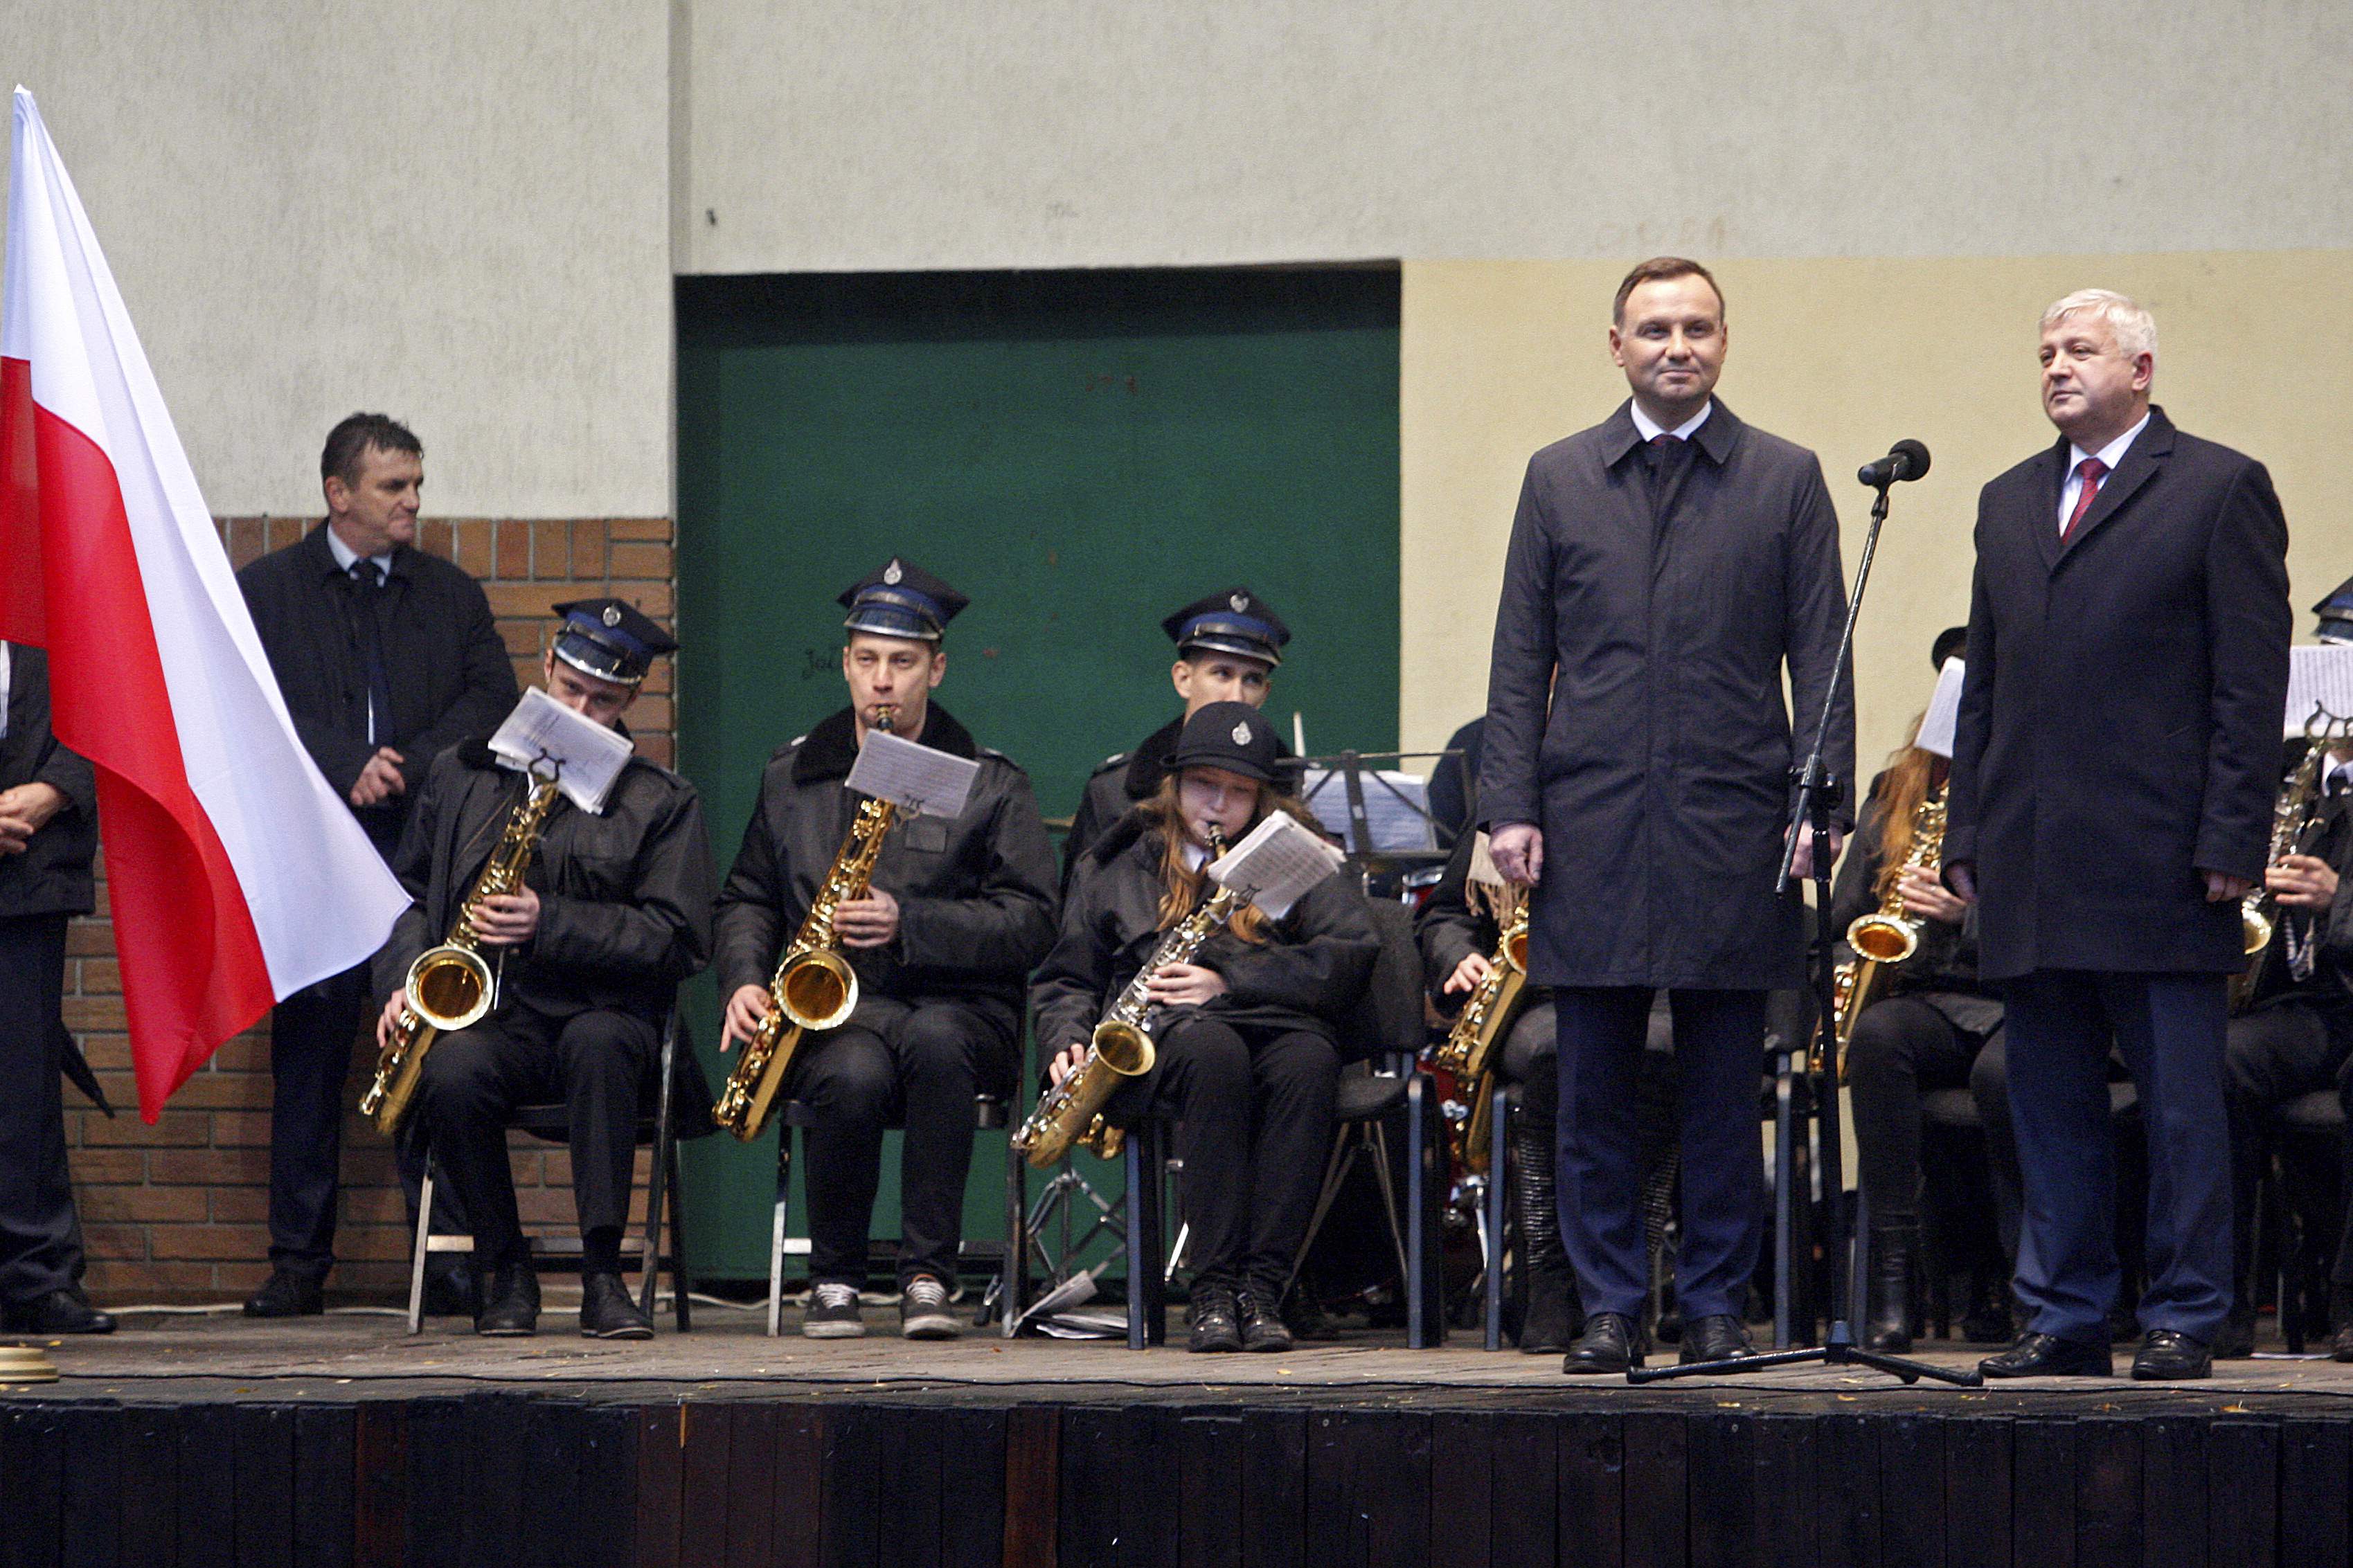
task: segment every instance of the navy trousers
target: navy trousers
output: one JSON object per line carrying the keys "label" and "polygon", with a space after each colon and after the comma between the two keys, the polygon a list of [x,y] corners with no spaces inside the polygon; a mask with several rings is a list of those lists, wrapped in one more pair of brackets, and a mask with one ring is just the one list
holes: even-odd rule
{"label": "navy trousers", "polygon": [[85,1269],[83,1241],[69,1177],[59,1067],[66,1035],[59,1016],[68,916],[56,914],[0,918],[0,1302],[28,1301],[79,1283]]}
{"label": "navy trousers", "polygon": [[[1685,1316],[1742,1315],[1759,1247],[1765,1192],[1759,1099],[1767,997],[1759,991],[1676,990],[1670,993],[1681,1124],[1683,1226],[1676,1277],[1677,1299]],[[1565,1239],[1586,1310],[1639,1317],[1650,1281],[1640,1203],[1643,1174],[1638,1089],[1653,992],[1645,987],[1555,988],[1558,1035],[1558,1201]]]}
{"label": "navy trousers", "polygon": [[2137,1310],[2143,1329],[2169,1329],[2211,1342],[2232,1303],[2232,1146],[2224,1089],[2226,981],[2223,975],[2039,971],[2007,984],[2008,1078],[2023,1202],[2015,1284],[2031,1331],[2081,1342],[2102,1342],[2121,1281],[2115,1227],[2116,1176],[2106,1065],[2111,1037],[2137,1089],[2147,1153],[2147,1287]]}

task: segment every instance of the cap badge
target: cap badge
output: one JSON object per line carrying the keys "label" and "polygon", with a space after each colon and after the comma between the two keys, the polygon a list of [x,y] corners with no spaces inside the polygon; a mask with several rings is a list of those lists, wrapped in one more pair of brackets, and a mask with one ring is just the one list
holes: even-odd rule
{"label": "cap badge", "polygon": [[1229,604],[1235,612],[1241,613],[1248,609],[1250,602],[1247,595],[1238,593],[1229,596]]}
{"label": "cap badge", "polygon": [[622,619],[622,614],[618,605],[607,605],[601,613],[602,623],[608,628],[617,627]]}
{"label": "cap badge", "polygon": [[899,561],[894,558],[889,564],[882,574],[882,581],[887,584],[895,586],[902,580],[903,573]]}
{"label": "cap badge", "polygon": [[1233,741],[1238,744],[1249,744],[1252,738],[1252,732],[1248,723],[1244,721],[1237,724],[1231,733]]}

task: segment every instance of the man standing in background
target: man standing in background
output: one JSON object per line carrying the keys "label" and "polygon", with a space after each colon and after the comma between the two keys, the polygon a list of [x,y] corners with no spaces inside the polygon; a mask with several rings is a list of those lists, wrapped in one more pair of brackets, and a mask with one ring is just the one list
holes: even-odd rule
{"label": "man standing in background", "polygon": [[[457,565],[415,548],[423,473],[421,443],[406,426],[381,414],[353,414],[330,432],[320,460],[327,518],[298,542],[252,562],[238,574],[239,584],[301,741],[388,862],[398,845],[412,798],[437,753],[465,737],[488,732],[514,707],[520,690],[481,588]],[[248,1315],[280,1318],[322,1311],[323,1279],[332,1266],[343,1091],[355,1038],[369,999],[367,967],[363,964],[286,998],[273,1009],[269,1280],[245,1305]],[[439,1275],[427,1289],[430,1310],[468,1311],[461,1268]],[[414,1207],[417,1176],[404,1150],[402,1176]]]}

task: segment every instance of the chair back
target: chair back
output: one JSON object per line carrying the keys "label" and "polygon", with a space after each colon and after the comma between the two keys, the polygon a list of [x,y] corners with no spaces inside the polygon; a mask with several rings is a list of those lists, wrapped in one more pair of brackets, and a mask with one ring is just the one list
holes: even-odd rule
{"label": "chair back", "polygon": [[1423,999],[1424,973],[1409,907],[1392,900],[1374,899],[1366,900],[1380,945],[1369,980],[1339,1043],[1344,1062],[1382,1056],[1412,1056],[1421,1048],[1427,1035]]}

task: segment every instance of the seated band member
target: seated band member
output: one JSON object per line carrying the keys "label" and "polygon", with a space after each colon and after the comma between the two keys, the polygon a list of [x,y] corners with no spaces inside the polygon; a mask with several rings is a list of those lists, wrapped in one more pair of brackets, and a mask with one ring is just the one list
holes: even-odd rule
{"label": "seated band member", "polygon": [[[689,783],[641,756],[630,758],[593,816],[559,795],[549,814],[522,892],[487,898],[473,916],[472,931],[499,975],[498,1006],[477,1026],[436,1038],[424,1063],[415,1109],[436,1162],[471,1222],[478,1276],[486,1282],[475,1329],[485,1335],[527,1335],[535,1330],[541,1295],[518,1215],[506,1138],[507,1121],[520,1104],[566,1103],[573,1181],[583,1242],[581,1331],[589,1337],[646,1339],[652,1327],[621,1284],[619,1246],[629,1206],[639,1094],[659,1062],[659,1031],[680,984],[709,962],[713,879],[700,796]],[[447,749],[431,764],[395,867],[415,900],[375,962],[376,986],[389,994],[378,1026],[381,1040],[406,1005],[405,977],[419,952],[443,940],[528,784],[477,741]],[[564,619],[542,668],[546,690],[557,702],[617,731],[653,658],[678,647],[656,624],[622,601],[600,598],[554,606]]]}
{"label": "seated band member", "polygon": [[[1496,1057],[1501,1081],[1521,1087],[1519,1108],[1510,1123],[1508,1141],[1511,1187],[1527,1282],[1526,1303],[1517,1343],[1525,1353],[1562,1353],[1576,1331],[1577,1310],[1575,1281],[1560,1231],[1556,1193],[1557,1058],[1555,1010],[1546,990],[1525,988]],[[1452,1014],[1488,976],[1502,935],[1492,892],[1469,878],[1479,836],[1463,834],[1443,875],[1416,919],[1416,934],[1424,963],[1426,984],[1441,1012]],[[1499,1180],[1502,1167],[1490,1164]]]}
{"label": "seated band member", "polygon": [[[1062,885],[1067,892],[1072,872],[1094,841],[1136,805],[1155,795],[1185,721],[1212,701],[1240,701],[1260,710],[1271,695],[1273,674],[1292,633],[1265,600],[1239,585],[1189,604],[1160,623],[1179,653],[1171,671],[1172,683],[1185,705],[1182,712],[1128,752],[1109,756],[1090,776],[1063,846]],[[1277,739],[1277,756],[1291,754]]]}
{"label": "seated band member", "polygon": [[[1858,1331],[1866,1348],[1899,1353],[1909,1349],[1910,1280],[1918,1252],[1923,1094],[1967,1086],[1975,1058],[2001,1027],[2002,1006],[1976,979],[1974,915],[1927,868],[1906,866],[1916,846],[1916,807],[1946,785],[1946,760],[1909,743],[1896,751],[1872,786],[1833,889],[1831,926],[1841,933],[1894,895],[1918,938],[1910,959],[1881,969],[1873,995],[1854,1021],[1844,1075],[1852,1090],[1859,1184],[1868,1211],[1870,1260],[1865,1311]],[[2001,1283],[1987,1279],[1995,1310],[1978,1313],[1970,1335],[2009,1338]],[[1959,639],[1957,629],[1936,639],[1939,655]]]}
{"label": "seated band member", "polygon": [[[1278,921],[1246,908],[1187,963],[1166,965],[1151,982],[1156,1065],[1110,1099],[1105,1119],[1121,1127],[1155,1115],[1176,1120],[1182,1215],[1194,1244],[1190,1350],[1282,1352],[1293,1342],[1278,1311],[1309,1222],[1333,1133],[1343,1025],[1365,992],[1379,943],[1360,891],[1345,875],[1325,878]],[[1278,753],[1271,726],[1245,703],[1208,704],[1186,721],[1157,792],[1125,816],[1092,847],[1063,914],[1060,937],[1030,987],[1036,1034],[1057,1082],[1081,1063],[1092,1029],[1176,924],[1208,895],[1208,825],[1215,823],[1230,846],[1277,809],[1313,822],[1297,802],[1276,793]]]}
{"label": "seated band member", "polygon": [[886,1125],[904,1125],[901,1173],[902,1227],[898,1264],[902,1334],[914,1339],[949,1339],[959,1331],[948,1303],[959,1257],[965,1187],[975,1139],[975,1094],[1009,1086],[1017,1073],[1023,978],[1052,942],[1056,903],[1053,857],[1027,774],[1004,755],[983,748],[931,695],[946,672],[944,627],[968,603],[964,595],[902,557],[839,595],[849,611],[842,669],[851,702],[774,754],[763,773],[757,805],[719,899],[716,969],[727,1004],[723,1050],[752,1037],[769,1011],[775,967],[834,863],[860,802],[843,784],[866,736],[886,711],[894,735],[980,763],[969,797],[957,818],[901,816],[884,839],[867,895],[839,903],[835,929],[859,980],[859,1004],[846,1025],[802,1042],[784,1089],[816,1114],[805,1138],[813,1286],[802,1331],[810,1338],[852,1338],[864,1332],[860,1306]]}

